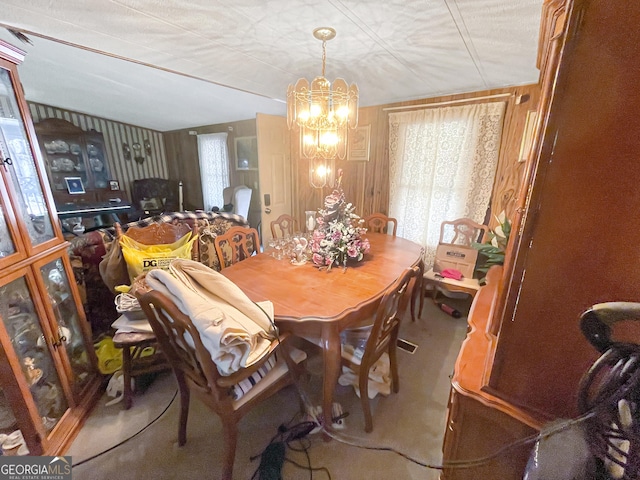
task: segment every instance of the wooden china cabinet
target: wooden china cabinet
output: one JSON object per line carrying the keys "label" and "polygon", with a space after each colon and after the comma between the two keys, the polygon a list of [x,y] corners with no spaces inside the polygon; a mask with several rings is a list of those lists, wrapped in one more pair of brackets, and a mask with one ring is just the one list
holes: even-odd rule
{"label": "wooden china cabinet", "polygon": [[85,318],[67,252],[68,243],[63,239],[30,116],[17,74],[17,66],[24,58],[23,52],[0,40],[0,152],[2,156],[0,171],[0,433],[8,434],[20,429],[31,455],[62,453],[70,443],[100,392],[101,378],[98,371],[88,323]]}
{"label": "wooden china cabinet", "polygon": [[[444,462],[477,459],[491,455],[507,445],[536,433],[550,422],[576,417],[579,381],[599,355],[579,330],[580,314],[596,303],[615,301],[640,302],[640,215],[640,64],[637,53],[640,42],[640,3],[623,0],[545,0],[540,38],[539,59],[541,95],[533,143],[502,275],[497,277],[475,299],[469,317],[470,331],[461,349],[454,372],[443,452]],[[521,480],[533,443],[503,451],[477,468],[447,468],[440,477],[447,480],[498,479]],[[631,321],[614,335],[640,344],[640,333]]]}
{"label": "wooden china cabinet", "polygon": [[[59,206],[68,203],[86,203],[107,202],[113,198],[120,198],[123,192],[110,190],[110,184],[109,161],[107,157],[103,135],[95,130],[85,131],[64,119],[48,118],[34,125],[55,202]],[[70,178],[80,179],[82,190],[70,192],[66,180]]]}

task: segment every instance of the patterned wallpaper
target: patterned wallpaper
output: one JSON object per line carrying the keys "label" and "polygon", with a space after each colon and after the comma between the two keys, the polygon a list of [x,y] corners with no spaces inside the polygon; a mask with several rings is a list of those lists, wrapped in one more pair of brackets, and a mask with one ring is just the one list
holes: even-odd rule
{"label": "patterned wallpaper", "polygon": [[[112,178],[119,181],[121,189],[126,190],[130,199],[132,180],[153,177],[168,178],[168,171],[163,136],[161,132],[109,120],[45,105],[28,102],[33,122],[36,123],[47,118],[55,118],[67,120],[86,131],[94,129],[104,135],[109,162],[109,168]],[[149,140],[151,147],[151,155],[147,156],[141,165],[132,159],[135,155],[132,145],[137,142],[142,146],[141,151],[144,156],[144,140]],[[131,160],[125,160],[122,149],[123,143],[127,143],[131,149]]]}

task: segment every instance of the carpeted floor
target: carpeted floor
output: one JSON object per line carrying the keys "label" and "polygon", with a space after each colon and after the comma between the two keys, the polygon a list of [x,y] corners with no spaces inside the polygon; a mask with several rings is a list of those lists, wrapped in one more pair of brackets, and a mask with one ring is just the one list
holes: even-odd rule
{"label": "carpeted floor", "polygon": [[[304,467],[286,461],[281,473],[284,479],[438,479],[439,471],[421,466],[418,462],[438,465],[441,460],[450,377],[456,357],[467,328],[465,315],[470,305],[469,300],[446,300],[463,312],[463,318],[453,319],[427,300],[421,320],[414,323],[405,317],[401,329],[401,337],[419,346],[413,355],[399,349],[400,392],[386,397],[378,397],[372,402],[374,431],[366,435],[359,400],[351,387],[336,387],[336,400],[347,414],[341,440],[324,441],[320,434],[308,436],[302,443],[297,442],[286,450],[286,457]],[[105,407],[109,397],[103,397],[67,453],[73,457],[73,480],[185,479],[220,478],[221,430],[219,419],[194,398],[191,403],[186,446],[177,447],[177,423],[179,400],[175,395],[177,388],[171,372],[158,375],[145,391],[136,395],[131,410],[123,411],[121,403]],[[301,420],[296,387],[290,386],[264,402],[248,414],[239,424],[239,437],[233,478],[250,480],[257,468],[261,458],[250,459],[262,453],[282,424],[294,424]],[[308,367],[311,377],[300,386],[313,404],[320,404],[322,358],[310,345]],[[391,448],[400,453],[382,451],[376,448]],[[366,450],[349,444],[370,446]],[[309,473],[308,464],[316,470]]]}

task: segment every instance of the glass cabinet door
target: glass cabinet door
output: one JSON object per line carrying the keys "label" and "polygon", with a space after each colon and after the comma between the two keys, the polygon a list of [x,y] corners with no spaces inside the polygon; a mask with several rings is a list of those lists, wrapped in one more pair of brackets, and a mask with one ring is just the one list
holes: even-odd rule
{"label": "glass cabinet door", "polygon": [[110,176],[107,166],[104,143],[101,136],[88,134],[87,139],[86,151],[93,184],[92,187],[96,189],[106,189],[109,185]]}
{"label": "glass cabinet door", "polygon": [[25,277],[21,276],[0,288],[0,296],[3,300],[0,304],[0,316],[7,332],[25,381],[28,386],[45,429],[48,433],[55,426],[68,408],[68,404],[48,346]]}
{"label": "glass cabinet door", "polygon": [[61,258],[59,258],[44,265],[40,270],[57,323],[57,336],[60,346],[64,346],[69,360],[72,373],[72,390],[77,400],[83,388],[91,379],[92,366],[85,346],[83,334],[81,327],[81,318],[72,294],[68,276]]}
{"label": "glass cabinet door", "polygon": [[[16,253],[17,251],[15,244],[10,231],[6,216],[6,209],[5,202],[2,196],[0,196],[0,259],[7,257]],[[0,188],[4,187],[0,184]]]}
{"label": "glass cabinet door", "polygon": [[5,170],[8,174],[16,194],[15,203],[16,214],[23,220],[26,225],[31,245],[35,246],[55,238],[51,217],[46,204],[44,195],[20,111],[9,71],[0,67],[0,152],[4,161]]}
{"label": "glass cabinet door", "polygon": [[87,170],[82,152],[80,137],[76,135],[38,135],[40,141],[43,146],[42,152],[48,172],[51,186],[57,192],[68,192],[72,194],[77,194],[78,190],[70,189],[70,185],[71,179],[80,179],[81,183],[76,185],[87,188],[89,185],[87,174]]}
{"label": "glass cabinet door", "polygon": [[0,387],[0,433],[7,435],[15,431],[18,427],[17,421],[14,415],[13,410],[6,397],[4,391]]}

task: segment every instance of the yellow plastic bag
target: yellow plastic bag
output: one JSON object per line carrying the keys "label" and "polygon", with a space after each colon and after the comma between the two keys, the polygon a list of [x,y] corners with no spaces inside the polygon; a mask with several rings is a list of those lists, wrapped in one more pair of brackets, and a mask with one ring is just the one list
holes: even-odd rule
{"label": "yellow plastic bag", "polygon": [[130,279],[132,281],[141,274],[155,268],[167,269],[172,261],[177,258],[187,259],[191,259],[193,246],[194,242],[198,240],[196,235],[182,245],[174,249],[170,249],[165,245],[153,245],[149,246],[143,245],[144,248],[140,249],[132,246],[125,242],[121,242],[121,248],[126,263]]}
{"label": "yellow plastic bag", "polygon": [[122,368],[122,350],[115,347],[112,337],[105,337],[97,343],[94,346],[98,360],[98,368],[102,374],[111,374]]}
{"label": "yellow plastic bag", "polygon": [[162,244],[146,245],[139,242],[126,235],[121,236],[120,240],[120,244],[128,246],[143,251],[172,251],[181,247],[191,240],[192,232],[187,232],[185,235],[176,241],[170,244]]}

